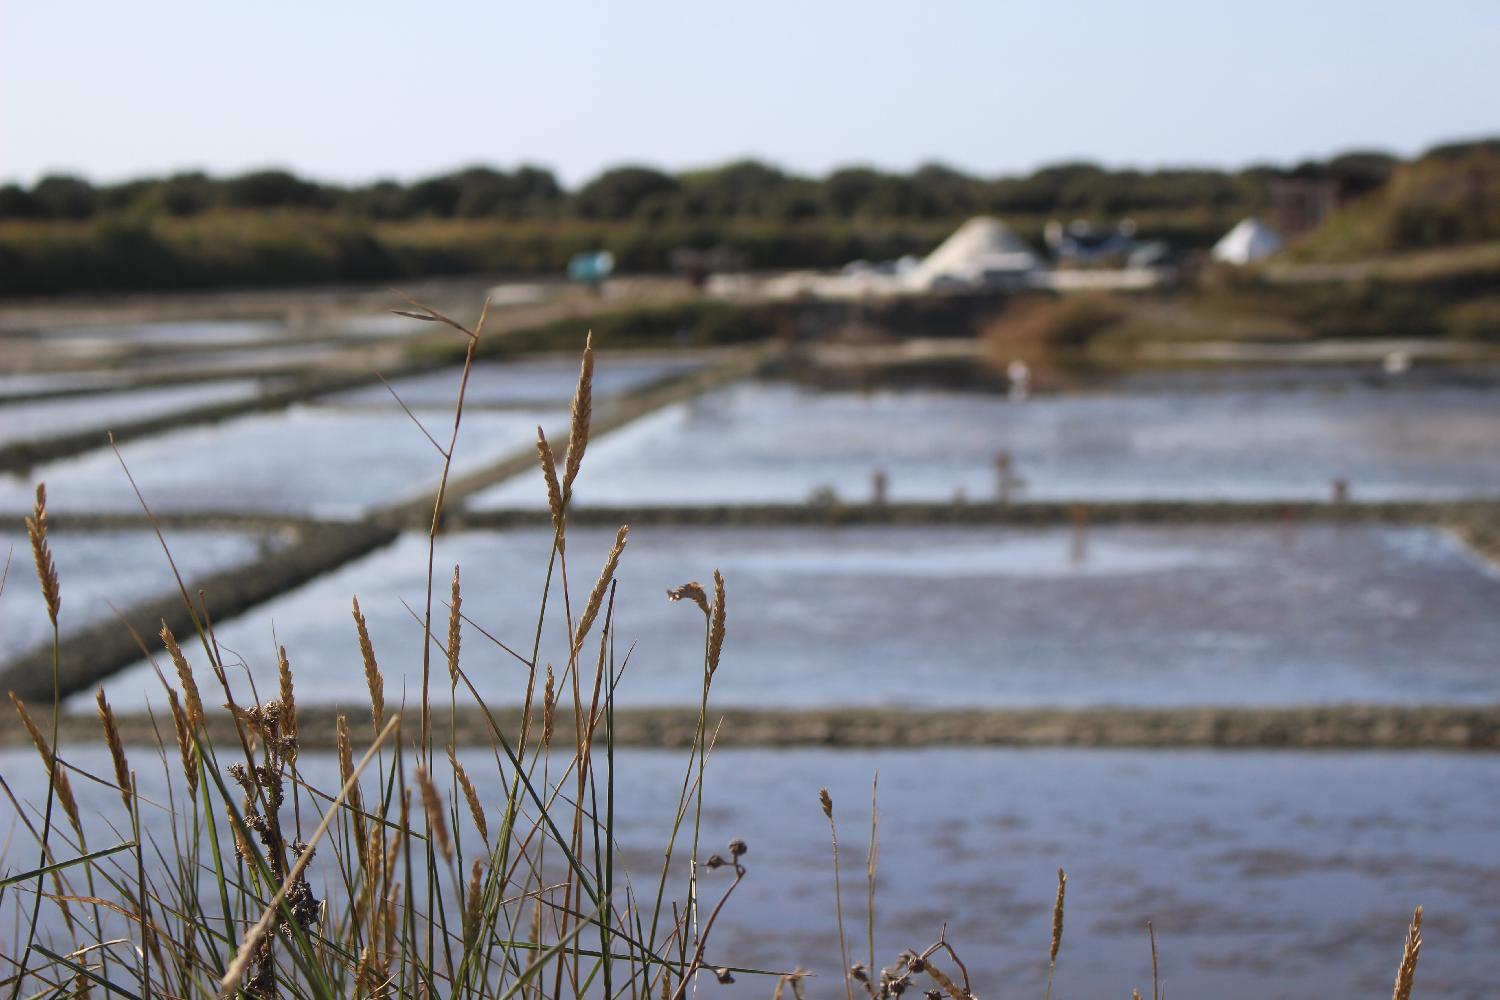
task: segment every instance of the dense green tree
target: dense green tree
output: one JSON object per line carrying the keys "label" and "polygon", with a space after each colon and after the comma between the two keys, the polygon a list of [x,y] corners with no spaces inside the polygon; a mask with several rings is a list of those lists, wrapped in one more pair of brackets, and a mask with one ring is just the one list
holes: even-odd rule
{"label": "dense green tree", "polygon": [[660,205],[660,196],[671,195],[680,189],[676,178],[651,168],[642,166],[626,166],[609,170],[581,188],[573,197],[573,207],[580,217],[588,219],[625,219],[635,215],[655,198],[655,204]]}

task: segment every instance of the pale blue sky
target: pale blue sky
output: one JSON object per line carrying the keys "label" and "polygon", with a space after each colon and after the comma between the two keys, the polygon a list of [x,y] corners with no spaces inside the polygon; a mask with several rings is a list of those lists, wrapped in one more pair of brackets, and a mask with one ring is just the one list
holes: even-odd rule
{"label": "pale blue sky", "polygon": [[48,170],[70,170],[104,181],[195,167],[221,173],[274,164],[328,180],[406,179],[476,162],[549,165],[570,185],[626,160],[684,169],[751,154],[806,173],[855,162],[902,169],[935,159],[983,174],[1012,172],[1083,156],[1114,165],[1284,163],[1361,146],[1412,153],[1438,141],[1500,132],[1500,0],[1321,0],[1077,2],[709,2],[364,2],[0,0],[0,178],[30,180]]}

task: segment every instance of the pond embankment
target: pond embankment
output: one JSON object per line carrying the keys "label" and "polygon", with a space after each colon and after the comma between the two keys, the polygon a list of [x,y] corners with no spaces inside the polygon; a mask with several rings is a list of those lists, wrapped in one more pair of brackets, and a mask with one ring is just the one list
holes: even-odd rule
{"label": "pond embankment", "polygon": [[[1001,747],[1277,748],[1290,750],[1391,749],[1500,750],[1500,706],[1327,705],[1303,707],[1216,707],[983,710],[920,710],[900,708],[761,709],[733,708],[710,711],[709,727],[717,747],[819,747],[861,749],[938,746]],[[615,740],[618,746],[680,748],[691,745],[699,718],[697,708],[618,708],[614,715]],[[334,749],[335,710],[320,706],[299,710],[299,734],[305,749]],[[453,724],[459,745],[491,745],[494,739],[490,720],[481,709],[459,709]],[[124,713],[117,720],[127,743],[156,745],[156,722],[143,713]],[[92,742],[100,737],[96,718],[71,714],[62,718],[61,743]],[[513,744],[521,730],[522,710],[504,707],[493,712],[493,721]],[[553,743],[560,752],[570,752],[575,732],[571,714],[559,712]],[[210,733],[223,746],[234,742],[231,719],[218,712],[209,719]],[[25,732],[0,727],[0,746],[24,744]],[[368,719],[368,709],[352,705],[346,712],[357,719]],[[404,722],[414,733],[419,726],[417,713],[410,711]],[[448,726],[447,712],[442,710],[441,728]],[[541,730],[539,716],[532,731]]]}

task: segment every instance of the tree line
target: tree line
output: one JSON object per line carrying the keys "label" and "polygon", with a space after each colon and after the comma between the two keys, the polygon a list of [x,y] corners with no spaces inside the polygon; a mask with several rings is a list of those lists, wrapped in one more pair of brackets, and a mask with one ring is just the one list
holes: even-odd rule
{"label": "tree line", "polygon": [[1400,161],[1381,152],[1353,152],[1288,168],[1264,165],[1232,171],[1203,168],[1144,170],[1111,169],[1083,161],[1050,165],[1023,176],[982,178],[934,163],[905,174],[858,166],[840,169],[819,178],[801,176],[752,159],[708,169],[671,173],[638,164],[612,168],[570,192],[548,169],[527,165],[508,171],[478,165],[405,184],[390,180],[347,186],[316,182],[283,170],[260,170],[222,178],[196,172],[98,185],[78,176],[51,174],[28,186],[0,186],[0,219],[84,220],[115,216],[137,218],[190,217],[220,210],[301,209],[371,220],[460,219],[572,219],[594,221],[678,222],[757,220],[772,223],[880,220],[948,220],[979,213],[1038,215],[1053,213],[1118,217],[1135,212],[1256,209],[1266,204],[1270,178],[1301,176],[1336,178],[1346,194],[1357,195],[1383,185]]}

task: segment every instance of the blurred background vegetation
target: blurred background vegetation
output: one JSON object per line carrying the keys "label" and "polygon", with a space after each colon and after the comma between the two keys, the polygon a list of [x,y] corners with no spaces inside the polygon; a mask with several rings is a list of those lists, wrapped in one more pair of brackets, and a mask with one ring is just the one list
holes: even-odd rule
{"label": "blurred background vegetation", "polygon": [[29,186],[0,186],[0,294],[19,295],[81,291],[154,290],[363,281],[441,274],[560,274],[570,256],[582,250],[609,248],[625,271],[665,271],[674,248],[725,247],[756,268],[833,267],[855,259],[885,259],[927,252],[963,219],[981,213],[1000,215],[1024,238],[1038,242],[1047,219],[1135,220],[1142,235],[1189,250],[1208,246],[1238,219],[1267,209],[1270,181],[1281,176],[1336,179],[1347,208],[1292,249],[1304,261],[1338,262],[1405,250],[1499,239],[1500,139],[1438,146],[1408,163],[1379,152],[1354,152],[1289,168],[1113,170],[1087,163],[1054,164],[1023,177],[978,178],[935,164],[904,174],[854,167],[809,179],[751,160],[673,175],[645,166],[621,166],[569,191],[546,169],[524,166],[509,172],[480,166],[404,184],[386,180],[355,188],[323,184],[272,169],[217,179],[197,172],[97,186],[79,177],[48,176]]}

